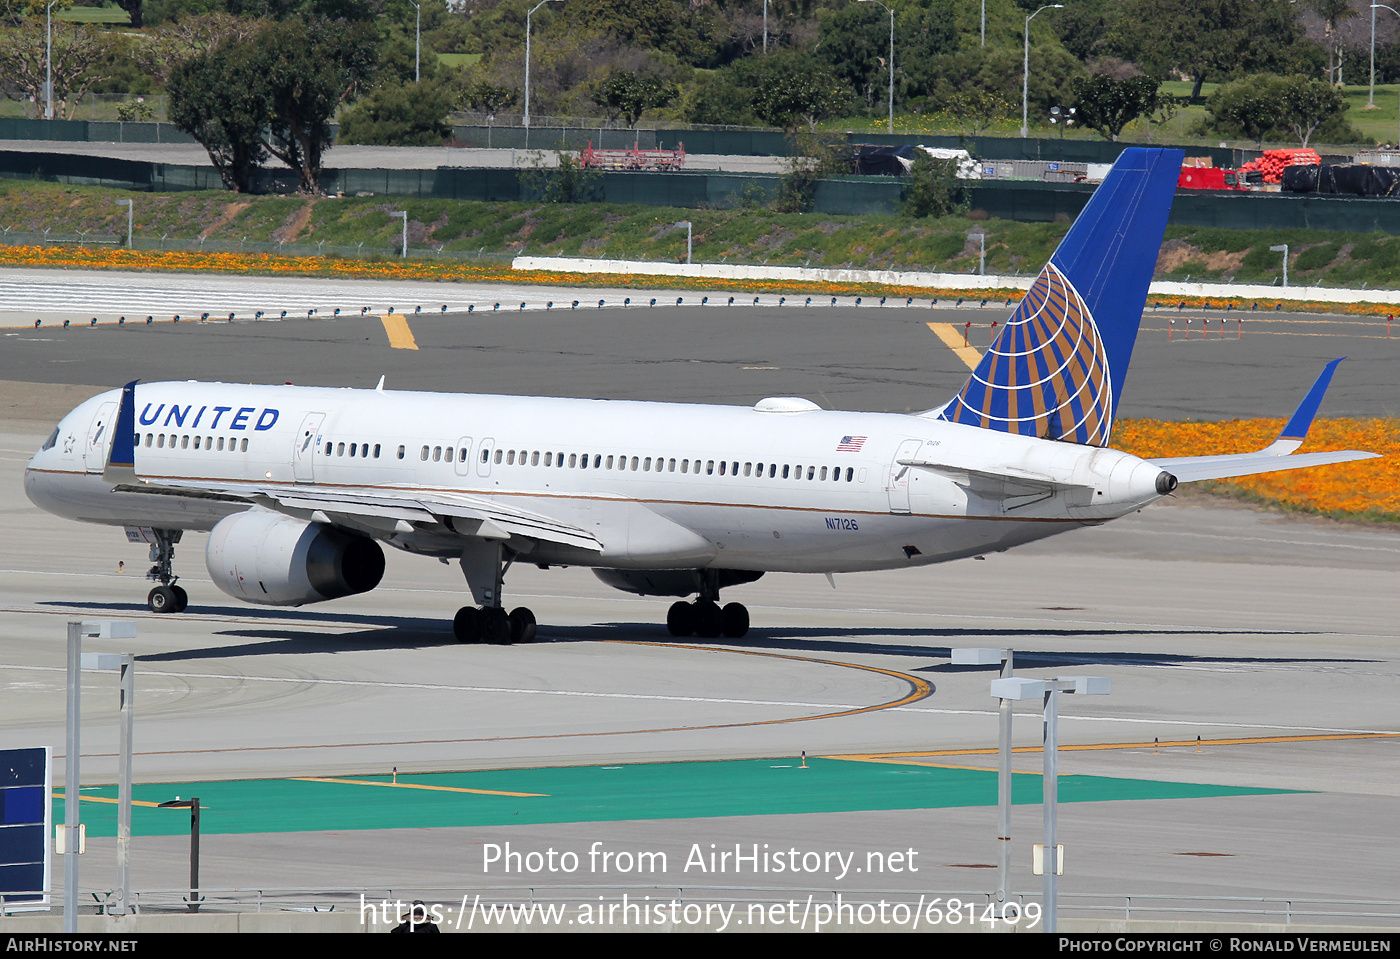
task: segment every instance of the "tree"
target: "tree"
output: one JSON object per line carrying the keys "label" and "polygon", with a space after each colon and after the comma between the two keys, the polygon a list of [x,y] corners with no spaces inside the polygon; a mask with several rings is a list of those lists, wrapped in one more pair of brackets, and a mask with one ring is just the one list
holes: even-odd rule
{"label": "tree", "polygon": [[1208,102],[1208,110],[1213,126],[1225,132],[1236,132],[1256,141],[1261,149],[1266,135],[1284,122],[1283,105],[1274,88],[1273,82],[1276,78],[1265,76],[1252,76],[1223,85],[1213,93]]}
{"label": "tree", "polygon": [[1343,21],[1356,16],[1358,12],[1353,8],[1351,0],[1307,0],[1307,6],[1323,19],[1325,26],[1325,44],[1327,56],[1327,74],[1329,83],[1340,84],[1341,44],[1338,28]]}
{"label": "tree", "polygon": [[[94,85],[104,79],[104,65],[114,47],[110,35],[89,25],[57,21],[52,24],[52,43],[53,99],[56,118],[71,119],[78,103]],[[32,98],[36,117],[41,116],[45,104],[46,54],[46,33],[44,17],[40,16],[22,22],[19,26],[0,32],[0,76]]]}
{"label": "tree", "polygon": [[513,91],[505,87],[493,84],[485,80],[480,80],[467,87],[462,96],[463,102],[473,109],[479,110],[493,116],[514,104],[517,98]]}
{"label": "tree", "polygon": [[268,155],[260,134],[268,119],[268,105],[252,55],[253,51],[247,43],[229,43],[179,64],[172,73],[168,84],[170,121],[179,129],[195,138],[205,149],[226,187],[238,193],[252,192],[257,171]]}
{"label": "tree", "polygon": [[1235,76],[1243,72],[1290,71],[1317,49],[1305,41],[1289,0],[1129,0],[1106,44],[1108,52],[1136,61],[1151,74],[1164,77],[1178,70],[1194,80],[1192,99],[1199,100],[1205,79]]}
{"label": "tree", "polygon": [[1111,141],[1116,141],[1126,124],[1157,109],[1158,92],[1161,82],[1149,76],[1136,76],[1120,81],[1104,75],[1095,75],[1078,81],[1075,85],[1076,95],[1075,107],[1078,122],[1086,128],[1096,130]]}
{"label": "tree", "polygon": [[756,114],[770,124],[792,132],[805,122],[809,129],[814,129],[821,120],[839,113],[850,101],[849,91],[832,72],[803,54],[782,53],[769,56],[762,62],[752,100]]}
{"label": "tree", "polygon": [[1344,115],[1346,108],[1345,98],[1337,88],[1318,80],[1310,80],[1301,76],[1289,76],[1278,85],[1276,94],[1282,101],[1282,122],[1300,139],[1302,147],[1307,147],[1312,136],[1317,130],[1329,121]]}
{"label": "tree", "polygon": [[269,24],[251,41],[262,90],[267,102],[268,134],[262,138],[267,151],[298,173],[301,192],[310,193],[317,191],[323,151],[332,141],[330,122],[340,104],[353,97],[374,70],[377,32],[372,24],[325,20],[301,21],[288,20]]}
{"label": "tree", "polygon": [[970,201],[970,193],[963,181],[957,178],[958,160],[936,158],[920,149],[916,157],[904,190],[904,212],[911,217],[945,216],[965,211]]}
{"label": "tree", "polygon": [[341,103],[352,97],[373,70],[376,34],[373,24],[323,20],[299,21],[266,22],[251,38],[226,40],[208,53],[190,58],[173,73],[169,87],[171,121],[202,143],[227,186],[243,193],[251,189],[253,172],[270,153],[298,173],[300,190],[309,193],[318,189],[322,153],[331,140],[330,120]]}
{"label": "tree", "polygon": [[676,85],[655,77],[642,75],[629,71],[615,71],[595,89],[593,97],[595,103],[606,108],[613,117],[622,116],[629,127],[634,127],[646,109],[667,106],[680,92]]}
{"label": "tree", "polygon": [[1012,113],[1013,107],[1007,98],[993,91],[984,89],[968,89],[946,96],[942,101],[943,111],[965,129],[968,136],[976,136],[996,123],[1007,119]]}
{"label": "tree", "polygon": [[440,146],[452,136],[452,127],[447,118],[454,105],[454,98],[450,91],[436,83],[426,82],[418,84],[393,84],[380,87],[341,115],[338,142],[398,146]]}
{"label": "tree", "polygon": [[217,12],[185,17],[177,21],[169,21],[139,37],[132,49],[132,56],[141,68],[162,86],[166,85],[176,67],[191,58],[207,54],[222,43],[237,40],[247,40],[259,31],[265,24],[261,21]]}

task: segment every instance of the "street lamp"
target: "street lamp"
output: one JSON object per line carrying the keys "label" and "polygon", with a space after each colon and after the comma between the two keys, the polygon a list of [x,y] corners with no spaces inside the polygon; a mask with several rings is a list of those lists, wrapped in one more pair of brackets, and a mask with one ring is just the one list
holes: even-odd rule
{"label": "street lamp", "polygon": [[1045,9],[1056,9],[1063,8],[1063,4],[1051,4],[1042,6],[1025,18],[1024,52],[1023,57],[1023,114],[1020,135],[1023,140],[1028,137],[1028,82],[1029,60],[1029,32],[1031,20]]}
{"label": "street lamp", "polygon": [[128,207],[128,221],[127,246],[129,250],[132,247],[133,231],[133,213],[134,207],[133,200],[129,199],[117,200],[113,202],[118,206],[125,205]]}
{"label": "street lamp", "polygon": [[525,84],[525,92],[523,126],[528,130],[530,123],[530,78],[531,44],[530,21],[533,13],[548,2],[562,2],[562,0],[539,0],[539,2],[527,12],[526,37]]}
{"label": "street lamp", "polygon": [[415,8],[416,13],[415,28],[415,83],[420,83],[420,58],[421,36],[421,8],[419,3],[409,0]]}
{"label": "street lamp", "polygon": [[879,0],[861,0],[861,2],[875,2],[888,12],[890,19],[889,50],[889,58],[888,62],[889,72],[888,90],[889,114],[888,131],[893,134],[893,90],[894,68],[894,10]]}
{"label": "street lamp", "polygon": [[[1001,697],[999,708],[998,789],[999,799],[999,819],[998,838],[999,852],[997,902],[1004,905],[1010,898],[1012,774],[1011,764],[1012,734],[1012,699]],[[952,665],[993,666],[1000,665],[1000,680],[1014,679],[1014,652],[1010,649],[982,648],[954,648],[951,652]]]}
{"label": "street lamp", "polygon": [[51,38],[51,9],[59,0],[53,0],[46,6],[46,72],[45,95],[45,120],[54,120],[53,101],[52,61],[51,52],[52,43]]}
{"label": "street lamp", "polygon": [[[1372,33],[1372,98],[1374,89],[1374,16],[1376,8],[1384,8],[1400,17],[1400,10],[1385,4],[1371,4],[1372,16],[1373,20]],[[1400,148],[1400,106],[1398,106],[1397,115],[1397,148]]]}
{"label": "street lamp", "polygon": [[764,0],[763,9],[763,52],[766,54],[768,46],[768,6],[769,0]]}

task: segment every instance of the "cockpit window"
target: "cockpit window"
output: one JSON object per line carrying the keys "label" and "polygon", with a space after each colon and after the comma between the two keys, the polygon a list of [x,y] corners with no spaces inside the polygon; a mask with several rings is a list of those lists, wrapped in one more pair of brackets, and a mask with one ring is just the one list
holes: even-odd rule
{"label": "cockpit window", "polygon": [[40,451],[46,451],[53,448],[56,444],[59,434],[59,430],[56,426],[42,446]]}

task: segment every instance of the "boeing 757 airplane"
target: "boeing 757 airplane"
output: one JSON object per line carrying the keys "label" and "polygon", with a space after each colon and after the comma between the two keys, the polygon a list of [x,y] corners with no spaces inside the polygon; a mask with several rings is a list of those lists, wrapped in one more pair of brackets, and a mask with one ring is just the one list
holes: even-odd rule
{"label": "boeing 757 airplane", "polygon": [[804,399],[772,396],[747,407],[390,391],[246,385],[194,382],[137,383],[90,398],[63,419],[25,470],[26,493],[36,505],[65,518],[126,527],[128,538],[150,542],[151,611],[180,612],[188,600],[172,568],[174,549],[185,530],[207,530],[206,567],[219,590],[250,603],[295,606],[371,591],[385,572],[383,545],[460,564],[475,603],[456,612],[453,632],[461,642],[528,642],[535,636],[535,616],[524,606],[506,613],[502,584],[513,562],[589,566],[606,584],[641,595],[678,597],[666,619],[672,636],[743,637],[749,628],[749,611],[737,601],[720,606],[720,591],[775,571],[829,573],[904,568],[980,555],[1123,516],[1173,492],[1178,483],[1313,466],[1374,456],[1356,451],[1296,454],[1338,361],[1329,364],[1276,442],[1258,453],[1146,460],[1109,448],[1112,428],[1182,160],[1181,150],[1126,149],[966,383],[947,404],[915,415],[827,411]]}

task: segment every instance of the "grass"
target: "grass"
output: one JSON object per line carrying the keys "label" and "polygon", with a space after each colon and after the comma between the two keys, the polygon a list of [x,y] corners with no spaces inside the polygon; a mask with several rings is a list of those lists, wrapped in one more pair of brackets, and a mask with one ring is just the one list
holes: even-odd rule
{"label": "grass", "polygon": [[[135,235],[164,240],[166,248],[206,236],[210,242],[264,244],[286,241],[292,249],[318,246],[384,251],[398,246],[401,227],[389,211],[408,210],[410,248],[495,257],[529,254],[678,262],[685,257],[685,231],[674,226],[679,219],[693,222],[696,261],[971,273],[976,271],[978,245],[969,235],[985,233],[988,272],[1008,275],[1039,270],[1069,228],[1067,224],[1017,222],[956,216],[924,220],[898,216],[839,216],[820,214],[779,214],[763,209],[696,210],[610,204],[486,203],[424,199],[240,196],[220,191],[143,193],[31,181],[0,180],[0,227],[16,233],[101,236],[124,235],[126,211],[112,201],[127,198],[135,200]],[[1204,227],[1169,227],[1157,278],[1216,279],[1269,285],[1279,280],[1282,258],[1268,247],[1289,243],[1291,284],[1400,289],[1400,237],[1385,234],[1295,230],[1232,230]]]}

